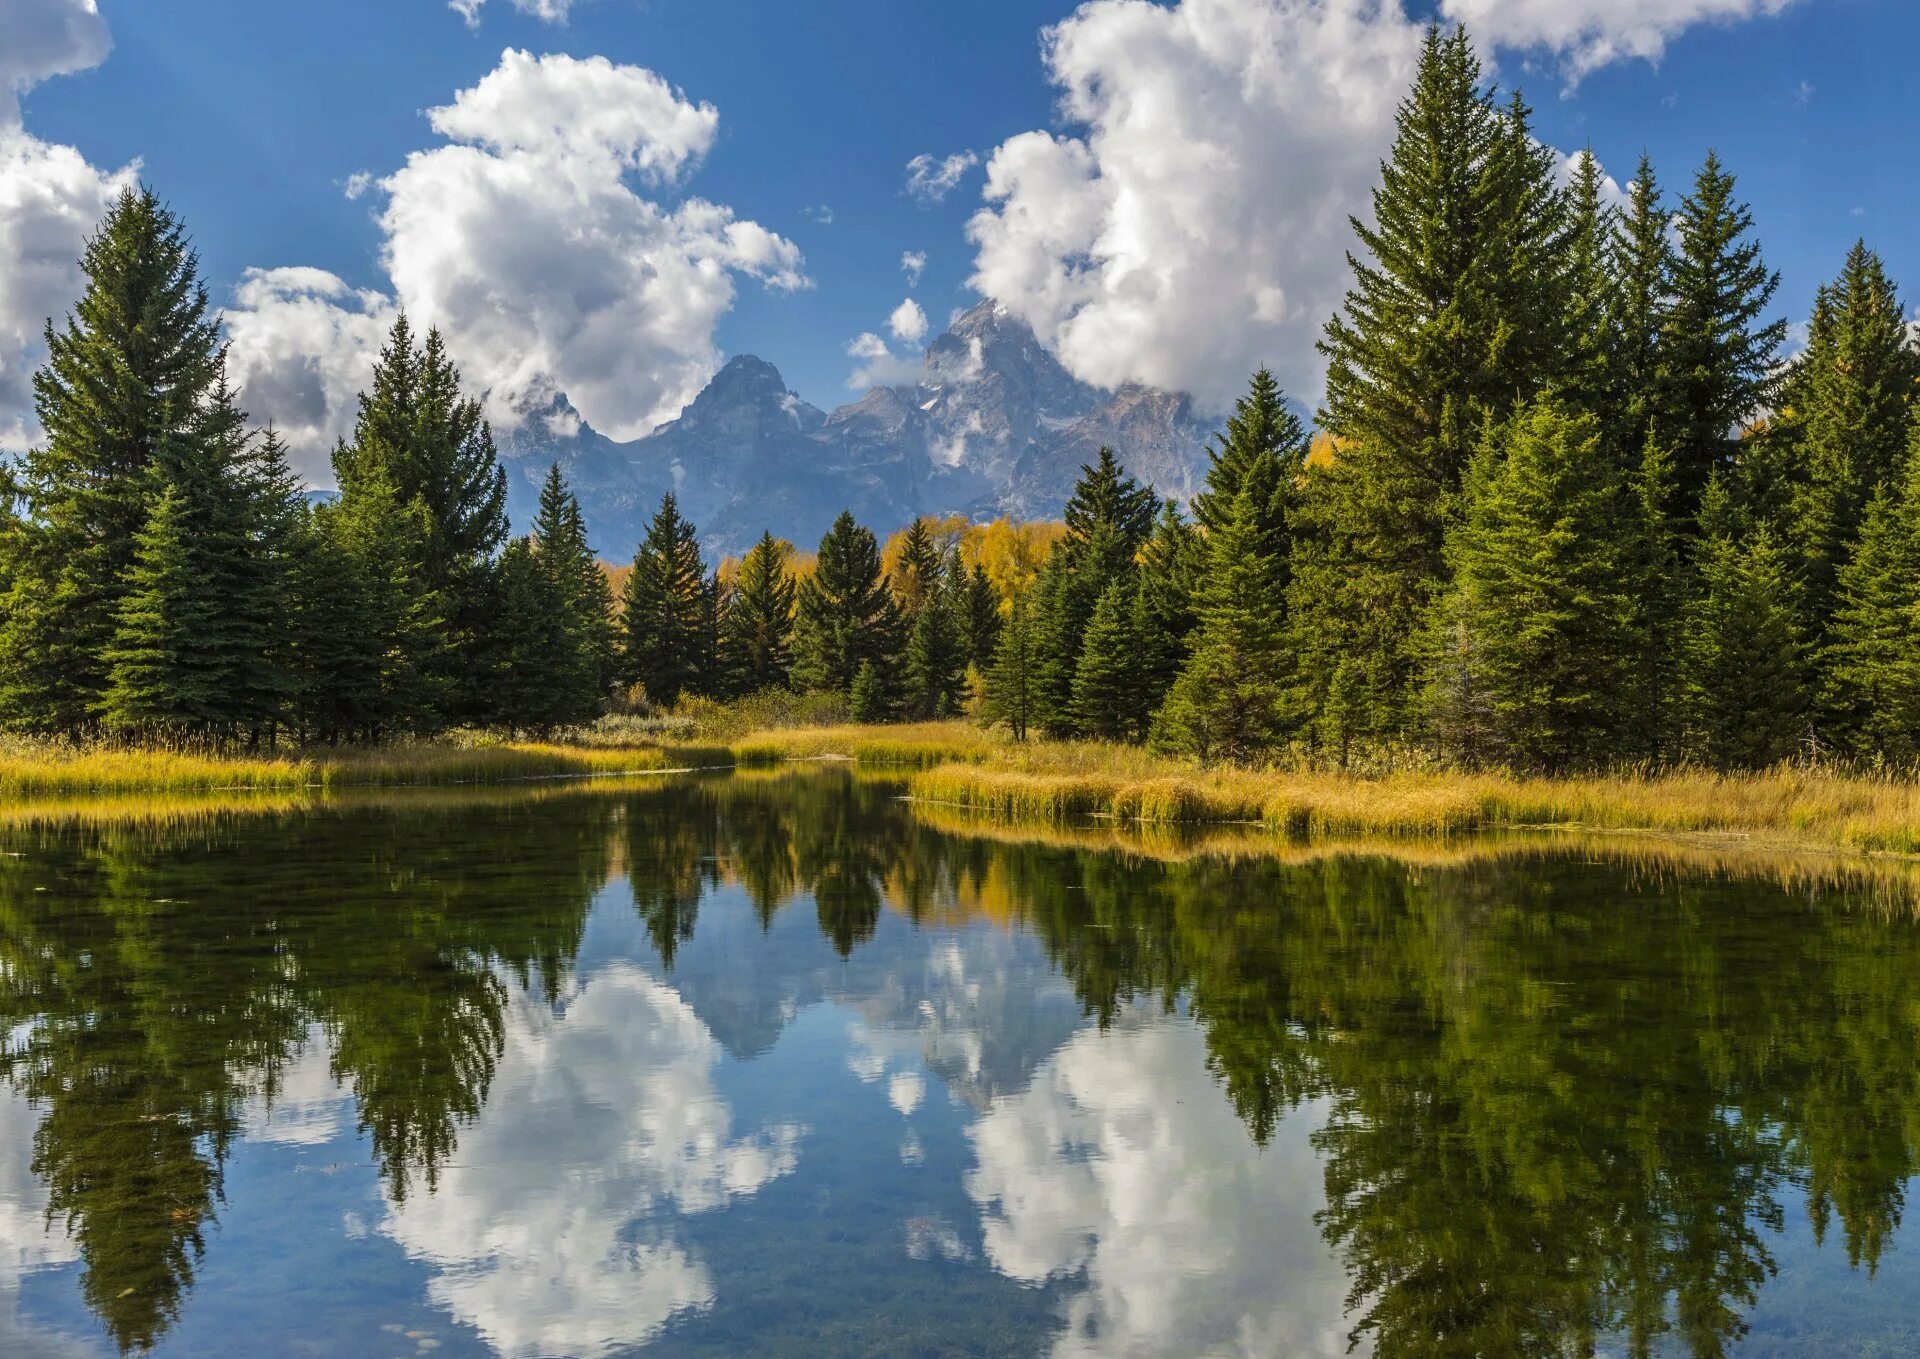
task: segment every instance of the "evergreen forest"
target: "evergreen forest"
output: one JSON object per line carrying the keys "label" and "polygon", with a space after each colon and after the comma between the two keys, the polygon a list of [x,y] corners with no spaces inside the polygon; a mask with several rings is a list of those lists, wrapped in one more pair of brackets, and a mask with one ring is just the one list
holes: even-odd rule
{"label": "evergreen forest", "polygon": [[1325,397],[1311,422],[1265,370],[1254,375],[1212,448],[1205,487],[1189,504],[1164,503],[1106,450],[1082,471],[1051,550],[1029,570],[995,573],[924,519],[888,543],[844,513],[807,561],[770,531],[740,560],[713,564],[669,493],[622,578],[596,561],[579,503],[555,466],[527,535],[510,536],[504,470],[489,426],[438,332],[395,322],[333,463],[338,498],[309,498],[273,429],[253,426],[227,376],[221,333],[184,224],[151,189],[126,191],[85,247],[85,294],[47,329],[48,361],[33,381],[42,443],[0,471],[0,724],[21,734],[234,748],[387,741],[476,726],[551,733],[626,707],[789,690],[835,694],[863,722],[973,715],[1013,734],[1148,744],[1210,763],[1351,762],[1406,751],[1455,765],[1557,772],[1627,765],[1752,769],[1798,759],[1909,769],[1920,755],[1920,349],[1893,281],[1863,241],[1819,291],[1797,350],[1736,177],[1710,152],[1684,185],[1666,188],[1646,157],[1618,190],[1589,153],[1566,164],[1534,136],[1527,104],[1489,81],[1465,32],[1431,29],[1366,217],[1354,219],[1350,290],[1323,332]]}

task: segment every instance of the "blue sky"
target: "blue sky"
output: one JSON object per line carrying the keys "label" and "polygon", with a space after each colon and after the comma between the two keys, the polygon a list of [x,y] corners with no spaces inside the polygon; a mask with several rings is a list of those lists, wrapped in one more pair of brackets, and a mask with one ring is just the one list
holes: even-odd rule
{"label": "blue sky", "polygon": [[[977,0],[969,5],[852,0],[485,0],[471,22],[440,0],[97,0],[111,52],[76,74],[17,73],[24,134],[45,148],[72,147],[103,179],[131,162],[188,220],[217,300],[231,307],[247,270],[306,267],[418,310],[454,295],[389,277],[383,191],[347,197],[350,175],[392,176],[415,153],[448,146],[424,113],[479,85],[513,48],[642,68],[718,115],[717,129],[672,178],[636,189],[664,211],[698,197],[762,227],[791,249],[778,266],[733,265],[730,300],[674,337],[653,404],[667,401],[716,355],[752,351],[776,363],[801,395],[826,407],[851,399],[849,342],[874,331],[901,363],[918,353],[915,340],[887,335],[888,314],[912,295],[938,330],[987,277],[1081,375],[1105,383],[1130,378],[1230,390],[1249,361],[1272,362],[1297,389],[1315,381],[1311,315],[1337,279],[1338,239],[1299,217],[1316,203],[1339,211],[1371,175],[1379,115],[1302,131],[1336,95],[1246,96],[1208,72],[1223,33],[1254,32],[1284,43],[1327,7],[1365,18],[1371,0],[1184,0],[1193,24],[1139,23],[1124,0],[1089,5],[1066,55],[1044,51],[1041,31],[1074,13],[1058,0]],[[1919,215],[1907,74],[1920,43],[1920,7],[1907,0],[1452,0],[1448,11],[1476,23],[1503,79],[1520,81],[1537,107],[1541,137],[1566,152],[1589,144],[1622,181],[1644,146],[1672,188],[1716,145],[1740,177],[1795,320],[1855,235],[1864,233],[1920,297]],[[997,201],[994,245],[968,239],[994,149],[1036,131],[1096,142],[1087,179],[1151,200],[1139,221],[1114,202],[1085,222],[1087,183],[1049,188],[1059,157],[1045,146],[1012,198]],[[1249,183],[1184,215],[1169,205],[1165,163],[1218,125],[1231,176]],[[546,278],[552,231],[503,252],[517,264],[486,286],[502,308],[554,288],[578,301],[591,280]],[[1325,75],[1345,39],[1325,28],[1257,80],[1284,85],[1309,68],[1342,92],[1391,75],[1393,58]],[[1159,296],[1142,301],[1124,269],[1052,287],[1116,231],[1146,260],[1171,259]],[[945,200],[927,204],[906,191],[909,160],[977,155]],[[648,403],[606,394],[650,380],[629,367],[603,376],[594,424],[650,419]],[[1191,121],[1154,145],[1154,99],[1172,99]],[[0,0],[0,38],[8,11],[86,9],[91,0]],[[911,288],[899,262],[904,251],[925,252],[925,277]],[[1659,48],[1657,60],[1605,55],[1636,44]],[[561,344],[549,385],[572,388]],[[1087,93],[1077,112],[1060,106],[1078,79]],[[1242,275],[1273,275],[1271,303]],[[498,383],[504,358],[477,361]],[[560,5],[564,22],[525,11]]]}

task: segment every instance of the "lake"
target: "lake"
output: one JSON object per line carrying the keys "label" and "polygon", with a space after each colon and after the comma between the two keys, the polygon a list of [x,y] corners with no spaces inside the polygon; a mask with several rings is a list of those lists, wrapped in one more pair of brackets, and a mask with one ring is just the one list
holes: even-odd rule
{"label": "lake", "polygon": [[328,807],[58,820],[0,834],[0,1355],[867,1356],[1888,1355],[1920,1353],[1920,1252],[1903,1214],[1920,1147],[1920,926],[1900,879],[1572,839],[1326,850],[1241,836],[1132,838],[1100,827],[1017,832],[902,803],[896,784],[833,771],[520,790],[445,790]]}

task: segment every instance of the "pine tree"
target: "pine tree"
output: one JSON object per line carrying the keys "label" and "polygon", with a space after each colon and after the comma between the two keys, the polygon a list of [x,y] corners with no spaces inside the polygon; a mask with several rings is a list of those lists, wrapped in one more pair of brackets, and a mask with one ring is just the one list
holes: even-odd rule
{"label": "pine tree", "polygon": [[440,593],[423,587],[414,574],[431,527],[419,501],[403,504],[385,481],[376,476],[357,481],[338,501],[313,513],[315,541],[309,549],[303,598],[304,707],[322,740],[375,740],[434,731],[446,722],[448,665],[442,652],[448,634]]}
{"label": "pine tree", "polygon": [[420,565],[428,587],[442,591],[458,584],[461,575],[499,549],[507,534],[505,474],[478,401],[462,397],[460,376],[437,329],[430,330],[423,346],[417,346],[405,315],[397,319],[376,364],[372,391],[362,396],[353,440],[336,449],[333,466],[343,494],[363,478],[384,480],[400,504],[420,503],[430,530]]}
{"label": "pine tree", "polygon": [[332,462],[343,497],[363,483],[384,483],[400,507],[419,505],[425,530],[410,571],[421,592],[434,596],[431,607],[443,617],[444,636],[436,639],[434,680],[451,715],[472,721],[485,716],[491,699],[486,691],[487,655],[500,649],[492,636],[495,605],[492,557],[508,536],[505,474],[479,403],[461,395],[460,376],[437,329],[429,332],[423,346],[417,344],[405,315],[398,318],[376,363],[371,391],[362,395],[353,439],[338,446]]}
{"label": "pine tree", "polygon": [[910,625],[904,660],[905,706],[909,718],[929,719],[949,716],[960,709],[966,664],[965,647],[956,601],[950,589],[936,583],[922,599]]}
{"label": "pine tree", "polygon": [[1209,564],[1200,598],[1201,624],[1190,656],[1154,721],[1155,744],[1185,751],[1202,760],[1252,761],[1282,743],[1291,729],[1285,624],[1280,605],[1281,558],[1265,548],[1263,529],[1265,511],[1253,483],[1238,495],[1232,517],[1209,541]]}
{"label": "pine tree", "polygon": [[258,734],[279,718],[292,687],[284,656],[284,607],[277,556],[297,491],[277,438],[252,435],[225,376],[224,362],[217,359],[215,377],[190,436],[164,445],[153,463],[156,479],[179,495],[193,576],[205,606],[206,620],[199,644],[221,697],[208,714],[199,734],[225,738]]}
{"label": "pine tree", "polygon": [[872,659],[862,660],[849,691],[849,704],[852,717],[861,723],[879,723],[888,720],[892,714],[888,682],[883,676],[883,668]]}
{"label": "pine tree", "polygon": [[1082,466],[1074,488],[1063,510],[1068,542],[1083,551],[1108,554],[1099,565],[1111,576],[1115,561],[1130,561],[1152,531],[1159,500],[1150,487],[1143,486],[1122,467],[1112,449],[1102,445],[1093,464]]}
{"label": "pine tree", "polygon": [[1674,429],[1660,432],[1675,452],[1676,511],[1684,520],[1694,517],[1713,472],[1733,466],[1735,446],[1745,426],[1765,407],[1773,387],[1777,353],[1786,335],[1786,321],[1761,322],[1778,286],[1778,276],[1765,268],[1758,243],[1750,238],[1751,212],[1734,198],[1735,181],[1711,152],[1678,212],[1669,305],[1661,338],[1662,370],[1671,386]]}
{"label": "pine tree", "polygon": [[986,674],[983,718],[990,724],[1005,724],[1017,742],[1025,742],[1029,728],[1035,723],[1037,706],[1038,638],[1028,595],[1024,592],[1013,595],[990,670]]}
{"label": "pine tree", "polygon": [[1093,738],[1133,742],[1144,739],[1151,714],[1141,677],[1142,661],[1136,619],[1134,582],[1125,578],[1114,580],[1099,597],[1089,617],[1074,674],[1071,697],[1076,730]]}
{"label": "pine tree", "polygon": [[1034,589],[1035,620],[1040,639],[1036,714],[1049,735],[1061,737],[1082,733],[1074,691],[1085,634],[1098,598],[1116,583],[1132,589],[1137,556],[1152,533],[1158,498],[1123,470],[1110,449],[1102,447],[1094,464],[1084,466],[1063,514],[1068,531],[1044,564]]}
{"label": "pine tree", "polygon": [[1193,524],[1186,521],[1175,504],[1168,502],[1163,508],[1153,534],[1140,553],[1138,597],[1144,702],[1150,712],[1159,709],[1190,653],[1192,635],[1198,624],[1198,596],[1207,568],[1207,543]]}
{"label": "pine tree", "polygon": [[1549,169],[1528,142],[1522,107],[1503,115],[1481,87],[1482,69],[1463,30],[1446,35],[1430,27],[1413,89],[1397,114],[1397,135],[1373,197],[1374,225],[1352,220],[1365,255],[1349,257],[1355,283],[1319,346],[1330,362],[1322,426],[1344,444],[1366,448],[1397,463],[1423,502],[1427,544],[1437,572],[1441,505],[1457,489],[1485,414],[1502,416],[1552,376],[1531,366],[1555,349],[1562,317],[1539,306],[1538,289],[1559,276],[1557,221],[1527,219],[1548,212],[1553,196]]}
{"label": "pine tree", "polygon": [[821,541],[816,572],[800,585],[796,602],[794,683],[802,689],[850,693],[864,666],[873,669],[875,693],[887,695],[881,706],[889,705],[895,667],[903,630],[898,608],[882,574],[878,546],[871,531],[858,525],[850,512],[843,511]]}
{"label": "pine tree", "polygon": [[1656,438],[1650,437],[1626,483],[1623,519],[1629,531],[1623,537],[1628,593],[1635,606],[1631,658],[1634,690],[1639,696],[1624,733],[1624,753],[1656,760],[1674,754],[1683,680],[1682,635],[1688,584],[1681,563],[1680,536],[1672,514],[1673,480],[1671,459]]}
{"label": "pine tree", "polygon": [[[1270,372],[1263,368],[1254,373],[1247,395],[1240,398],[1216,449],[1210,449],[1205,489],[1193,498],[1192,508],[1195,519],[1208,533],[1222,533],[1232,518],[1248,469],[1261,454],[1268,454],[1282,475],[1281,487],[1290,492],[1305,461],[1309,443],[1307,433]],[[1285,500],[1274,506],[1277,527],[1284,532]],[[1259,494],[1270,498],[1271,489],[1263,486]]]}
{"label": "pine tree", "polygon": [[[1563,770],[1612,756],[1631,690],[1635,608],[1627,590],[1631,565],[1617,540],[1618,477],[1603,455],[1598,421],[1549,397],[1535,402],[1507,425],[1490,430],[1475,461],[1466,520],[1448,543],[1454,578],[1430,625],[1429,710],[1437,717],[1460,713],[1463,694],[1484,704],[1495,754],[1519,766]],[[1471,755],[1477,729],[1438,732],[1456,751]]]}
{"label": "pine tree", "polygon": [[784,689],[790,686],[793,663],[792,643],[797,589],[786,564],[791,548],[766,532],[743,559],[735,584],[722,641],[722,665],[733,693],[748,694],[770,689]]}
{"label": "pine tree", "polygon": [[306,524],[306,503],[301,481],[290,465],[286,444],[269,428],[250,444],[242,464],[250,536],[253,546],[252,570],[234,606],[242,621],[242,629],[262,647],[258,664],[236,679],[230,694],[235,718],[250,726],[254,736],[274,740],[280,727],[292,718],[299,685],[294,639],[298,625],[292,574]]}
{"label": "pine tree", "polygon": [[150,738],[206,732],[219,714],[221,694],[218,649],[209,643],[218,623],[215,603],[195,573],[185,502],[176,488],[165,489],[136,540],[136,555],[118,613],[114,637],[103,655],[109,666],[109,684],[97,707],[108,729]]}
{"label": "pine tree", "polygon": [[1514,401],[1548,386],[1564,387],[1569,356],[1574,353],[1572,286],[1579,282],[1571,270],[1578,262],[1577,206],[1561,188],[1557,153],[1532,131],[1532,111],[1517,90],[1510,93],[1480,187],[1480,226],[1489,235],[1481,250],[1486,280],[1487,313],[1494,322],[1491,348],[1482,359],[1489,395],[1475,397],[1477,407],[1498,413],[1511,409]]}
{"label": "pine tree", "polygon": [[1909,338],[1906,316],[1880,258],[1859,241],[1850,252],[1840,278],[1820,291],[1809,332],[1809,344],[1784,381],[1777,437],[1784,445],[1785,526],[1806,589],[1805,606],[1817,638],[1831,607],[1837,577],[1874,490],[1898,478],[1908,438],[1909,404],[1920,381],[1920,360]]}
{"label": "pine tree", "polygon": [[574,720],[577,698],[570,692],[579,681],[563,598],[555,575],[550,571],[533,539],[517,538],[509,542],[498,564],[499,632],[506,642],[503,669],[494,684],[496,705],[501,725],[543,733]]}
{"label": "pine tree", "polygon": [[[1805,731],[1807,706],[1804,659],[1794,585],[1785,557],[1763,525],[1744,530],[1713,532],[1702,543],[1698,559],[1699,592],[1686,614],[1682,703],[1686,718],[1687,753],[1723,770],[1763,768],[1792,755]],[[1725,494],[1716,483],[1707,489],[1709,503]],[[1709,505],[1708,521],[1723,519],[1726,511]]]}
{"label": "pine tree", "polygon": [[1489,420],[1502,420],[1559,374],[1565,347],[1564,216],[1545,155],[1530,136],[1523,103],[1500,112],[1482,87],[1480,65],[1464,32],[1428,34],[1413,89],[1399,110],[1396,137],[1373,198],[1374,224],[1352,223],[1364,251],[1349,260],[1355,282],[1319,347],[1329,362],[1322,426],[1336,451],[1332,466],[1306,478],[1298,518],[1289,600],[1304,699],[1316,709],[1324,705],[1334,673],[1350,662],[1348,695],[1363,694],[1367,735],[1403,735],[1417,713],[1415,633],[1449,574],[1443,544],[1478,433]]}
{"label": "pine tree", "polygon": [[[508,725],[565,726],[590,720],[601,713],[611,681],[614,641],[611,591],[588,542],[583,515],[556,462],[543,482],[531,542],[525,545],[526,562],[514,564],[516,571],[538,579],[508,580],[506,556],[500,562],[501,632],[507,640],[508,666],[541,676],[548,690],[533,700],[533,710],[526,709],[526,685],[515,683],[523,698],[496,705]],[[536,619],[531,629],[513,620],[516,612],[537,603],[551,617]],[[534,655],[527,649],[533,644],[547,649],[545,655]],[[539,721],[528,715],[537,710]]]}
{"label": "pine tree", "polygon": [[967,663],[983,672],[993,663],[1003,622],[1000,593],[989,576],[983,564],[975,563],[966,580],[962,605],[964,645]]}
{"label": "pine tree", "polygon": [[[1618,229],[1616,212],[1603,198],[1603,172],[1590,148],[1576,158],[1567,202],[1568,224],[1565,279],[1567,352],[1557,389],[1566,401],[1599,417],[1608,440],[1620,438],[1625,415],[1621,389],[1616,387],[1619,353],[1613,313],[1617,298],[1612,250]],[[1614,449],[1623,467],[1631,466],[1641,450],[1638,441]]]}
{"label": "pine tree", "polygon": [[1607,327],[1614,343],[1607,387],[1619,404],[1614,440],[1625,456],[1638,457],[1652,441],[1665,445],[1675,438],[1681,422],[1673,410],[1674,386],[1664,350],[1672,299],[1674,260],[1670,241],[1671,217],[1650,158],[1642,156],[1627,190],[1627,205],[1615,220],[1609,251],[1611,284]]}
{"label": "pine tree", "polygon": [[1824,735],[1842,749],[1860,758],[1881,755],[1901,765],[1920,761],[1920,438],[1919,434],[1899,486],[1882,485],[1869,502],[1858,541],[1838,573],[1837,606],[1824,648],[1820,705]]}
{"label": "pine tree", "polygon": [[162,487],[153,466],[161,449],[191,441],[219,369],[217,329],[183,225],[150,191],[126,189],[116,201],[81,256],[87,288],[62,326],[47,325],[48,361],[34,377],[35,407],[46,440],[22,460],[16,480],[21,510],[9,533],[4,572],[9,586],[0,617],[0,720],[25,729],[78,731],[87,725],[109,683],[107,652],[131,583],[134,558]]}
{"label": "pine tree", "polygon": [[706,578],[694,527],[680,515],[674,494],[667,492],[635,556],[622,599],[621,627],[627,678],[640,684],[651,702],[670,707],[683,693],[697,691],[702,678],[703,638],[710,622]]}
{"label": "pine tree", "polygon": [[917,517],[909,527],[902,542],[892,588],[903,617],[911,622],[936,593],[941,580],[942,564],[940,549],[925,518]]}

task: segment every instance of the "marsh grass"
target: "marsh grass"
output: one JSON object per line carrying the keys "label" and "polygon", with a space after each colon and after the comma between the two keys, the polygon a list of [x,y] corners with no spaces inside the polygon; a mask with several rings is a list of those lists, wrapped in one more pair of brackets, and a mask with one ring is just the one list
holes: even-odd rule
{"label": "marsh grass", "polygon": [[959,722],[876,728],[850,727],[765,733],[735,744],[742,763],[833,756],[914,769],[907,787],[915,800],[972,809],[1010,820],[1054,823],[1093,816],[1163,824],[1247,824],[1294,836],[1453,836],[1486,831],[1547,827],[1665,833],[1748,842],[1907,855],[1920,854],[1920,782],[1898,776],[1785,766],[1761,773],[1724,775],[1706,771],[1640,772],[1557,778],[1419,769],[1376,775],[1288,769],[1210,769],[1132,748],[1090,743],[1011,743]]}
{"label": "marsh grass", "polygon": [[978,762],[993,759],[1009,748],[1005,740],[965,722],[935,722],[884,726],[823,726],[760,731],[739,738],[730,744],[737,763],[746,766],[775,764],[784,760],[845,759],[861,764],[920,769],[957,762]]}
{"label": "marsh grass", "polygon": [[1533,778],[1408,767],[1395,772],[1358,774],[1304,769],[1211,769],[1133,748],[1094,743],[1014,743],[967,721],[888,726],[818,725],[765,730],[705,745],[641,740],[626,745],[522,741],[470,732],[445,741],[252,757],[193,751],[15,741],[0,744],[0,801],[230,792],[265,793],[608,777],[730,766],[767,768],[792,760],[840,759],[905,778],[910,797],[1015,822],[1054,824],[1095,816],[1148,825],[1253,827],[1294,837],[1443,837],[1542,827],[1716,838],[1735,848],[1795,847],[1920,856],[1920,781],[1905,777],[1788,766],[1752,775],[1626,772],[1575,778]]}
{"label": "marsh grass", "polygon": [[677,746],[592,747],[502,740],[495,743],[423,743],[374,748],[344,748],[278,755],[249,756],[177,750],[16,741],[0,747],[0,798],[9,801],[67,797],[366,788],[657,773],[671,769],[727,764],[732,758],[724,748]]}

